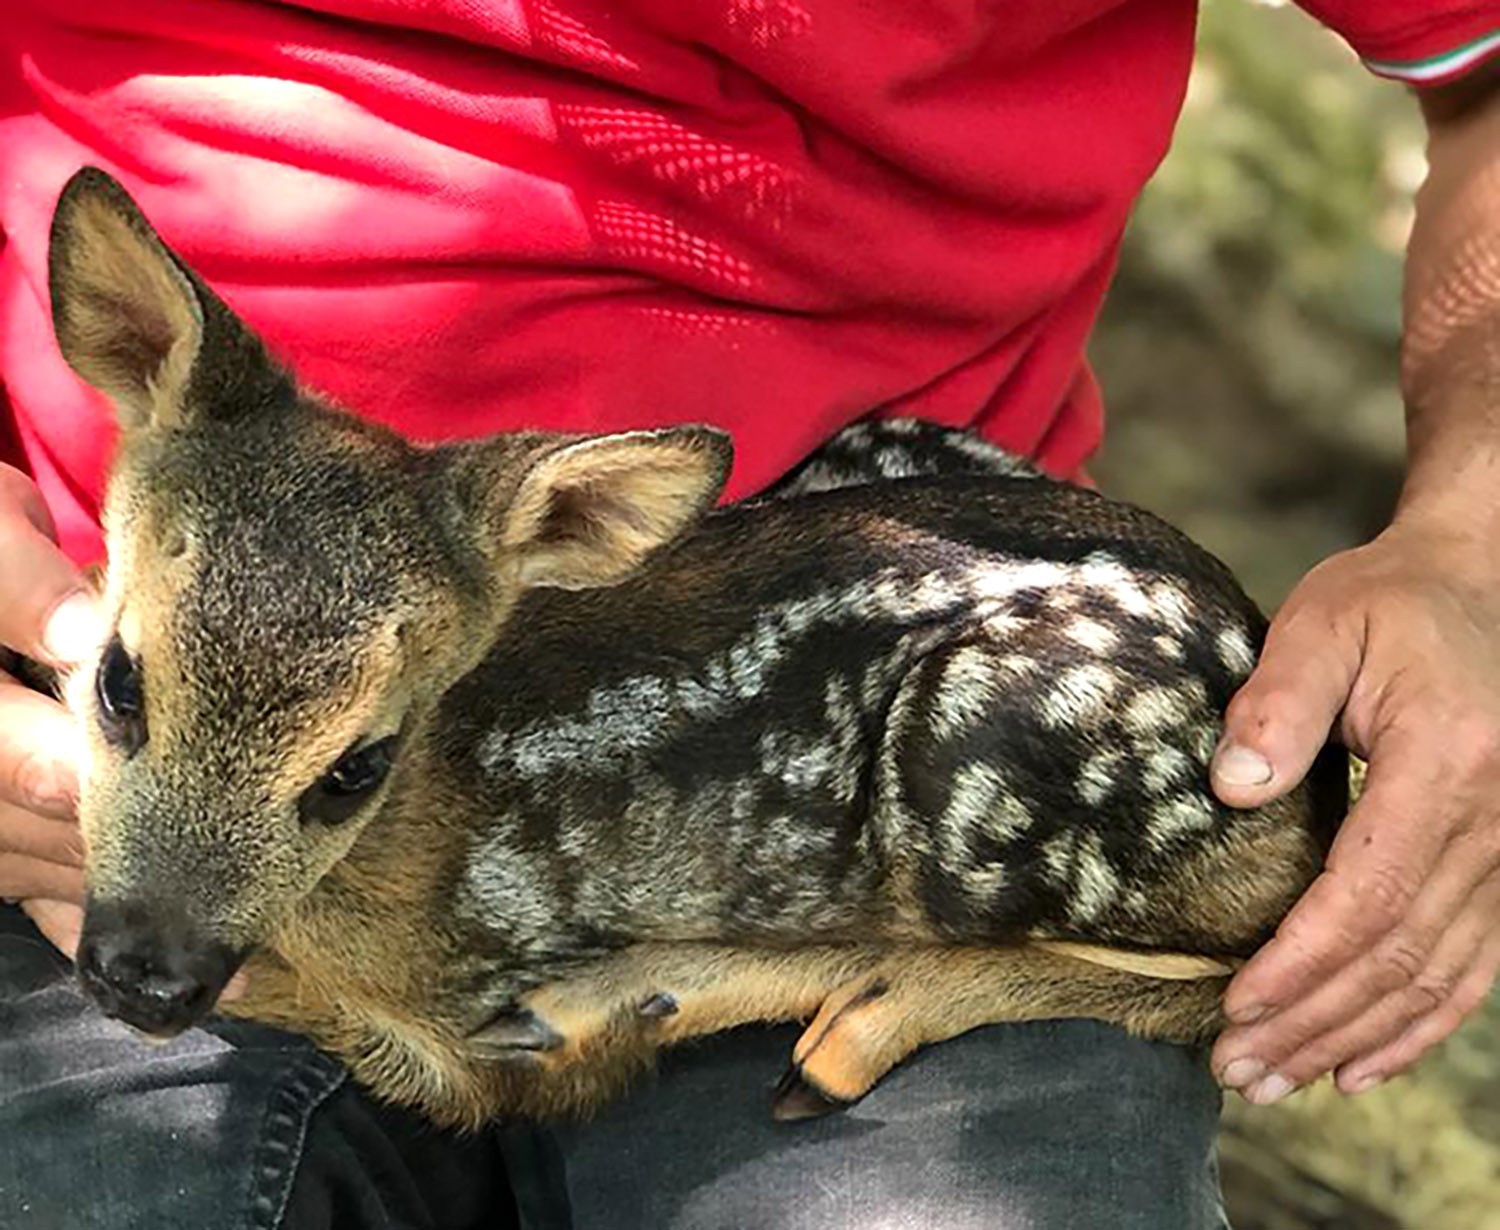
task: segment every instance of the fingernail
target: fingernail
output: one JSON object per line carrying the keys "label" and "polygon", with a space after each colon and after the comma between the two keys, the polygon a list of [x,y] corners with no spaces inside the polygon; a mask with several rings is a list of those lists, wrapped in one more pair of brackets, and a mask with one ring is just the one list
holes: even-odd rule
{"label": "fingernail", "polygon": [[81,592],[70,596],[56,608],[47,622],[43,637],[44,648],[55,662],[74,663],[84,659],[94,647],[98,638],[98,615],[95,601],[89,594]]}
{"label": "fingernail", "polygon": [[1385,1077],[1383,1073],[1371,1072],[1355,1078],[1347,1082],[1340,1082],[1340,1087],[1344,1093],[1352,1096],[1364,1093],[1383,1083]]}
{"label": "fingernail", "polygon": [[1226,784],[1246,787],[1263,785],[1270,782],[1275,774],[1267,758],[1250,749],[1236,744],[1227,744],[1219,750],[1214,759],[1213,769],[1216,776]]}
{"label": "fingernail", "polygon": [[1264,1063],[1254,1058],[1241,1058],[1228,1063],[1220,1072],[1220,1082],[1225,1088],[1237,1089],[1247,1086],[1265,1076],[1269,1070]]}
{"label": "fingernail", "polygon": [[1226,1011],[1226,1017],[1233,1025],[1250,1025],[1264,1017],[1271,1010],[1267,1005],[1256,1003],[1245,1007]]}
{"label": "fingernail", "polygon": [[1295,1084],[1279,1074],[1272,1073],[1245,1091],[1244,1096],[1252,1105],[1269,1106],[1282,1100],[1296,1089]]}

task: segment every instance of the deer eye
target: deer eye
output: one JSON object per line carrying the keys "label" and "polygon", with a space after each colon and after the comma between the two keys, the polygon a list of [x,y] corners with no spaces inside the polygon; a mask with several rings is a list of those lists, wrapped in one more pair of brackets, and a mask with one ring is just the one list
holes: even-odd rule
{"label": "deer eye", "polygon": [[397,736],[393,735],[374,743],[354,747],[345,752],[321,778],[305,791],[299,802],[299,814],[304,821],[315,821],[326,824],[338,824],[349,818],[361,807],[386,779],[392,763]]}
{"label": "deer eye", "polygon": [[144,708],[144,691],[139,665],[129,654],[117,636],[110,640],[101,659],[96,676],[95,687],[101,730],[108,742],[120,748],[128,755],[135,753],[146,742],[147,736]]}

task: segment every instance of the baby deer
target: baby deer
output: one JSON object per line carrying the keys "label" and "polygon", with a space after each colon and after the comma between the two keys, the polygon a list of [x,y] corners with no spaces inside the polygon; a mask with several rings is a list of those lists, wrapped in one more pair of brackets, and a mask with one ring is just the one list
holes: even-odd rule
{"label": "baby deer", "polygon": [[[1224,974],[1265,939],[1318,870],[1345,800],[1341,758],[1327,753],[1306,784],[1273,806],[1235,813],[1214,801],[1206,775],[1225,703],[1251,668],[1264,625],[1223,565],[1157,519],[1088,491],[999,468],[966,441],[953,446],[979,473],[847,485],[870,436],[851,432],[777,497],[713,511],[731,459],[726,438],[698,426],[591,438],[530,432],[428,448],[335,410],[298,385],[243,322],[165,245],[117,183],[91,168],[69,181],[54,216],[50,278],[55,330],[64,357],[114,407],[122,433],[106,499],[108,639],[65,688],[89,745],[80,803],[90,888],[78,975],[103,1009],[149,1035],[170,1036],[201,1019],[242,964],[251,990],[230,1010],[302,1031],[343,1058],[369,1087],[445,1123],[580,1111],[620,1088],[662,1045],[747,1021],[812,1018],[776,1104],[790,1118],[855,1100],[912,1049],[988,1022],[1047,1016],[1094,1016],[1158,1038],[1197,1039],[1215,1031]],[[923,429],[898,423],[884,430],[897,453]]]}

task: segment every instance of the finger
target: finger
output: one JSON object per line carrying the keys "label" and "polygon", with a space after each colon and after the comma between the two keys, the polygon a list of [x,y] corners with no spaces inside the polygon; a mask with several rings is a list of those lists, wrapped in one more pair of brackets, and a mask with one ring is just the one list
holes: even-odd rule
{"label": "finger", "polygon": [[[1412,904],[1383,935],[1358,951],[1345,965],[1313,982],[1308,991],[1252,1024],[1231,1029],[1222,1036],[1218,1053],[1225,1062],[1251,1053],[1263,1063],[1284,1072],[1286,1060],[1321,1039],[1319,1055],[1335,1050],[1328,1062],[1330,1067],[1378,1044],[1446,999],[1473,960],[1485,936],[1488,918],[1500,907],[1500,881],[1475,882],[1492,861],[1476,848],[1481,842],[1475,835],[1455,841],[1419,890]],[[1362,1017],[1361,1042],[1339,1052],[1332,1036]],[[1365,1014],[1383,1001],[1387,1034],[1378,1038],[1365,1036],[1374,1023]],[[1326,878],[1335,879],[1345,872],[1342,866],[1331,869]],[[1233,1009],[1243,1022],[1241,1006],[1237,1000]]]}
{"label": "finger", "polygon": [[0,799],[0,851],[0,855],[19,855],[68,867],[82,868],[84,859],[84,845],[81,829],[75,820],[46,818]]}
{"label": "finger", "polygon": [[34,898],[81,904],[85,895],[83,874],[81,870],[21,855],[0,855],[0,898],[25,901]]}
{"label": "finger", "polygon": [[1404,1071],[1418,1061],[1426,1051],[1451,1035],[1484,1002],[1500,971],[1500,934],[1493,933],[1487,937],[1479,957],[1448,1000],[1412,1025],[1396,1039],[1372,1053],[1361,1056],[1338,1070],[1336,1083],[1346,1093],[1363,1092]]}
{"label": "finger", "polygon": [[1257,667],[1227,708],[1223,735],[1212,765],[1212,783],[1219,798],[1230,807],[1257,807],[1289,790],[1303,779],[1346,703],[1361,663],[1361,639],[1356,633],[1324,618],[1322,606],[1304,602],[1287,608],[1273,621]]}
{"label": "finger", "polygon": [[[1231,983],[1224,1000],[1225,1014],[1233,1024],[1249,1024],[1289,1005],[1369,949],[1407,917],[1442,854],[1452,826],[1431,815],[1435,802],[1443,797],[1422,753],[1400,738],[1372,762],[1364,794],[1346,820],[1330,854],[1327,867],[1283,921],[1274,938],[1259,951]],[[1456,867],[1456,881],[1440,883],[1441,898],[1433,907],[1434,916],[1455,916],[1472,884],[1492,863]],[[1443,926],[1436,923],[1413,941],[1434,944]]]}
{"label": "finger", "polygon": [[76,767],[77,753],[77,730],[71,717],[61,705],[0,675],[0,799],[53,818],[69,818],[75,811],[78,788]]}
{"label": "finger", "polygon": [[1415,1022],[1436,1010],[1453,996],[1479,958],[1487,934],[1495,893],[1491,889],[1482,900],[1477,899],[1442,937],[1431,956],[1413,976],[1402,969],[1387,983],[1392,988],[1386,993],[1370,989],[1370,969],[1381,975],[1386,969],[1377,954],[1346,969],[1303,1002],[1259,1028],[1237,1031],[1240,1036],[1220,1040],[1231,1064],[1248,1056],[1259,1062],[1261,1074],[1244,1065],[1235,1070],[1249,1099],[1258,1102],[1273,1101],[1361,1055],[1372,1053],[1402,1035]]}
{"label": "finger", "polygon": [[33,515],[26,494],[15,491],[14,471],[6,467],[7,475],[0,476],[0,644],[55,665],[71,664],[85,658],[98,640],[99,620],[94,600],[82,577],[45,531],[50,525]]}
{"label": "finger", "polygon": [[83,912],[80,906],[71,902],[37,898],[22,902],[22,908],[43,935],[71,960],[75,958],[83,924]]}

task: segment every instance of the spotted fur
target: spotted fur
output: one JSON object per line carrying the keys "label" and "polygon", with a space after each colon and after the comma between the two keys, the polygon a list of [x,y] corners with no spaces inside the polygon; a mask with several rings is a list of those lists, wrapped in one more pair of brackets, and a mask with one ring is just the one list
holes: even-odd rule
{"label": "spotted fur", "polygon": [[[1047,479],[966,435],[900,422],[855,426],[770,497],[706,514],[723,478],[724,445],[698,428],[588,440],[529,433],[427,450],[336,412],[297,388],[241,323],[165,247],[117,187],[94,171],[69,186],[54,226],[53,295],[65,356],[127,411],[107,509],[112,567],[104,603],[143,680],[150,739],[128,753],[106,739],[86,672],[71,691],[91,749],[80,806],[89,842],[90,919],[132,911],[181,945],[210,942],[252,956],[250,1014],[312,1033],[378,1091],[450,1123],[588,1104],[662,1042],[749,1019],[807,1015],[852,978],[912,1045],[990,1019],[1077,1011],[1163,1036],[1198,1036],[1212,1018],[1212,988],[1164,989],[1138,970],[1085,971],[1080,953],[1161,949],[1221,968],[1262,941],[1315,873],[1342,805],[1335,757],[1282,803],[1233,813],[1213,798],[1206,773],[1225,704],[1251,668],[1265,623],[1221,564],[1150,514]],[[334,827],[299,820],[298,801],[347,746],[399,739],[393,774],[351,818]],[[629,1002],[678,1002],[677,1025],[632,1028]],[[568,1004],[583,1037],[536,1017],[540,1003]],[[534,1042],[569,1058],[508,1063]],[[945,954],[952,954],[953,995],[936,994]]]}
{"label": "spotted fur", "polygon": [[966,431],[912,418],[863,419],[838,433],[766,492],[764,498],[787,498],[890,480],[957,476],[966,474],[1022,478],[1042,478],[1044,473],[1031,462]]}

